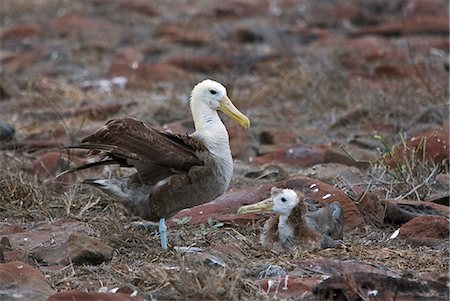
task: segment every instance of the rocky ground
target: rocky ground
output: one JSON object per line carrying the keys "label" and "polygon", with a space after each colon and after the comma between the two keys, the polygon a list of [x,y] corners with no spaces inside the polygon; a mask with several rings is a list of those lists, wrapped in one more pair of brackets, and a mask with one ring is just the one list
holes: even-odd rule
{"label": "rocky ground", "polygon": [[[448,66],[449,38],[448,2],[441,0],[358,0],[184,1],[95,0],[91,1],[3,0],[0,4],[1,25],[0,30],[0,219],[0,300],[234,300],[448,300],[449,294],[449,155]],[[223,82],[235,103],[253,122],[247,132],[225,118],[235,161],[235,172],[229,191],[211,203],[183,211],[169,221],[169,251],[162,254],[156,229],[139,228],[139,219],[128,215],[122,207],[101,193],[79,184],[83,178],[119,174],[121,169],[101,169],[55,178],[62,170],[88,161],[83,153],[69,153],[58,148],[76,143],[111,118],[132,116],[154,126],[177,132],[193,131],[187,100],[194,84],[207,77]],[[268,198],[271,186],[296,188],[319,202],[339,201],[344,206],[344,240],[341,248],[298,252],[278,252],[260,246],[258,238],[267,215],[235,215],[238,207]]]}

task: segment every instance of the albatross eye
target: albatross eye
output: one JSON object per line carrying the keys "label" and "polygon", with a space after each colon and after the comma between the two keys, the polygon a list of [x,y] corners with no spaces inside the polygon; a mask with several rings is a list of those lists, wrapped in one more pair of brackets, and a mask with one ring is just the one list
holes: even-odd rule
{"label": "albatross eye", "polygon": [[213,90],[210,90],[210,93],[213,95],[217,94],[217,91]]}
{"label": "albatross eye", "polygon": [[282,197],[281,200],[283,203],[287,201],[286,198]]}

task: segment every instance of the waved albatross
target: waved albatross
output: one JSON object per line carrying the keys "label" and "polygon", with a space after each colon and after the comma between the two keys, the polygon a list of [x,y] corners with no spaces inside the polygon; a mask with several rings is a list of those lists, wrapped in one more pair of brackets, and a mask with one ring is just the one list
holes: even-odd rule
{"label": "waved albatross", "polygon": [[158,221],[162,248],[167,251],[167,228],[164,220],[171,217],[181,210],[211,201],[225,192],[229,185],[233,172],[233,163],[229,143],[228,133],[217,112],[221,111],[229,116],[245,128],[249,128],[250,120],[236,108],[228,97],[225,87],[220,83],[210,80],[204,80],[195,86],[191,92],[190,105],[196,132],[189,134],[173,134],[148,127],[141,122],[131,118],[109,120],[104,126],[91,135],[83,139],[81,144],[73,147],[92,150],[100,153],[101,157],[100,161],[83,165],[70,170],[72,172],[99,165],[118,164],[122,167],[136,168],[136,172],[128,177],[105,179],[90,179],[82,181],[100,189],[117,200],[132,213],[150,221]]}
{"label": "waved albatross", "polygon": [[251,205],[239,207],[238,214],[257,212],[273,211],[279,214],[279,216],[271,216],[265,224],[261,237],[261,243],[268,247],[276,247],[280,246],[284,249],[289,249],[296,247],[303,249],[315,249],[335,247],[340,245],[343,235],[343,211],[339,202],[335,202],[328,204],[306,203],[304,195],[291,189],[282,189],[274,187],[271,190],[271,197],[258,203]]}

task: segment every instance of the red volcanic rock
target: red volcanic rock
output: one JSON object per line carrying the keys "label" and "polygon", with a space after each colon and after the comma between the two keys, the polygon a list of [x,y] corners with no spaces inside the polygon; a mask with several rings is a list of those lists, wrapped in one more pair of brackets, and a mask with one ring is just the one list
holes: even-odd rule
{"label": "red volcanic rock", "polygon": [[34,173],[40,177],[44,177],[43,178],[51,176],[55,176],[59,173],[66,169],[68,165],[68,162],[63,154],[59,152],[50,152],[41,156],[37,159],[32,162],[31,165],[26,167],[26,170]]}
{"label": "red volcanic rock", "polygon": [[37,224],[32,227],[22,231],[9,234],[3,234],[2,237],[6,237],[10,242],[10,244],[13,249],[18,249],[27,252],[38,246],[50,245],[55,242],[62,242],[67,241],[69,235],[74,232],[86,232],[87,230],[86,226],[82,223],[74,220],[58,220],[51,223],[41,223]]}
{"label": "red volcanic rock", "polygon": [[215,72],[223,70],[228,68],[231,66],[231,62],[225,58],[213,55],[204,55],[202,56],[189,57],[183,56],[176,56],[168,59],[167,63],[187,71],[202,72]]}
{"label": "red volcanic rock", "polygon": [[208,44],[211,40],[209,34],[206,32],[190,30],[181,26],[173,25],[168,26],[158,30],[155,34],[156,37],[161,37],[166,41],[178,43],[186,45],[195,46],[200,46]]}
{"label": "red volcanic rock", "polygon": [[259,1],[252,1],[233,0],[231,1],[225,1],[220,3],[214,10],[215,16],[220,18],[221,17],[246,17],[258,15],[263,15],[268,13],[270,8],[269,1],[265,0]]}
{"label": "red volcanic rock", "polygon": [[108,76],[111,78],[121,76],[127,77],[127,88],[148,88],[152,81],[174,81],[186,75],[184,71],[170,64],[165,63],[149,64],[141,64],[144,57],[141,51],[132,48],[128,48],[120,51],[115,58],[113,58],[108,71]]}
{"label": "red volcanic rock", "polygon": [[113,249],[109,246],[97,239],[83,234],[76,233],[72,233],[65,242],[59,245],[43,246],[38,246],[30,251],[30,256],[38,261],[48,265],[67,265],[71,263],[81,265],[85,264],[92,265],[97,265],[112,259],[113,253]]}
{"label": "red volcanic rock", "polygon": [[6,53],[0,54],[0,62],[2,65],[2,69],[7,73],[14,73],[19,71],[25,68],[34,63],[46,55],[44,52],[35,50],[37,51],[33,51],[22,53]]}
{"label": "red volcanic rock", "polygon": [[326,151],[329,146],[328,144],[311,145],[300,143],[283,149],[274,151],[266,154],[255,159],[254,162],[259,164],[270,163],[281,163],[298,166],[305,167],[311,166],[325,162],[325,155]]}
{"label": "red volcanic rock", "polygon": [[320,3],[313,3],[310,7],[304,14],[305,18],[305,22],[310,26],[315,26],[334,27],[341,24],[345,21],[351,21],[355,20],[359,18],[360,14],[358,6],[354,3],[350,2],[326,2]]}
{"label": "red volcanic rock", "polygon": [[375,162],[377,158],[376,153],[362,148],[355,145],[349,144],[344,145],[340,143],[332,142],[326,150],[325,155],[325,162],[330,163],[337,163],[350,166],[364,167],[368,167],[370,164],[370,162]]}
{"label": "red volcanic rock", "polygon": [[9,27],[3,30],[0,35],[0,39],[5,40],[21,40],[34,36],[40,35],[42,34],[42,30],[37,26],[30,24],[21,24],[19,25],[14,25],[16,26]]}
{"label": "red volcanic rock", "polygon": [[382,274],[362,272],[355,272],[342,275],[336,275],[327,279],[315,287],[313,291],[314,299],[321,300],[327,300],[329,296],[334,296],[338,291],[343,300],[361,300],[361,295],[368,300],[400,300],[404,301],[411,300],[448,300],[449,294],[449,290],[445,283],[441,283],[433,281],[418,281],[410,280],[405,278],[391,277]]}
{"label": "red volcanic rock", "polygon": [[140,297],[133,297],[129,295],[120,292],[114,293],[92,293],[76,290],[71,290],[51,295],[46,301],[144,301],[144,299]]}
{"label": "red volcanic rock", "polygon": [[[293,264],[297,265],[299,270],[300,275],[304,275],[305,268],[310,271],[324,275],[341,275],[360,272],[381,274],[392,277],[397,277],[398,275],[384,268],[373,266],[375,265],[355,260],[342,260],[327,258],[317,258],[315,259],[306,259],[293,262]],[[292,270],[292,274],[296,274],[298,273],[296,269]]]}
{"label": "red volcanic rock", "polygon": [[291,299],[300,300],[307,296],[311,295],[313,288],[322,281],[321,276],[303,277],[298,277],[287,275],[279,277],[262,280],[258,282],[262,289],[270,296],[276,299],[280,298],[283,299]]}
{"label": "red volcanic rock", "polygon": [[319,164],[303,170],[299,171],[299,174],[309,177],[317,179],[330,185],[341,184],[339,180],[341,180],[347,184],[354,185],[359,185],[363,183],[369,179],[369,177],[357,168],[353,166],[349,166],[337,163],[325,163],[323,164]]}
{"label": "red volcanic rock", "polygon": [[417,17],[407,18],[403,20],[399,20],[384,22],[377,25],[367,27],[353,34],[354,36],[375,35],[391,36],[419,34],[432,34],[449,35],[448,16],[431,16],[423,15]]}
{"label": "red volcanic rock", "polygon": [[[326,163],[338,163],[346,165],[353,165],[363,167],[369,165],[368,161],[372,161],[375,162],[376,158],[375,154],[371,152],[353,145],[343,145],[353,157],[352,159],[342,148],[341,144],[336,143],[318,144],[313,145],[309,144],[299,143],[285,148],[268,153],[255,159],[255,163],[263,164],[266,163],[281,163],[303,167],[309,167],[317,164]],[[353,158],[359,160],[354,162]]]}
{"label": "red volcanic rock", "polygon": [[443,16],[448,17],[447,11],[448,7],[443,1],[439,0],[408,0],[403,7],[403,13],[408,17],[414,17],[427,15],[434,16]]}
{"label": "red volcanic rock", "polygon": [[406,240],[413,245],[417,246],[424,245],[432,247],[448,244],[449,232],[450,228],[450,224],[447,217],[439,216],[420,216],[411,220],[402,226],[399,233],[398,238]]}
{"label": "red volcanic rock", "polygon": [[422,216],[441,216],[446,217],[450,215],[450,210],[448,206],[437,204],[431,202],[417,201],[402,200],[398,201],[396,200],[387,199],[380,201],[386,209],[385,218],[389,223],[394,224],[400,225],[406,223],[411,220],[417,217]]}
{"label": "red volcanic rock", "polygon": [[146,16],[152,17],[159,16],[159,12],[154,8],[148,5],[144,4],[139,4],[133,1],[124,1],[126,2],[122,2],[119,6],[119,9],[136,13],[142,14]]}
{"label": "red volcanic rock", "polygon": [[27,300],[42,301],[47,300],[48,297],[54,293],[54,291],[46,281],[45,276],[29,265],[19,261],[16,261],[7,263],[0,264],[0,292],[2,300]]}
{"label": "red volcanic rock", "polygon": [[406,140],[405,144],[399,144],[393,148],[394,160],[389,156],[385,156],[384,160],[387,165],[392,167],[396,166],[395,159],[401,166],[406,159],[410,162],[414,157],[414,160],[425,161],[429,160],[436,164],[448,163],[450,154],[449,149],[450,145],[449,138],[450,140],[449,133],[450,126],[448,122],[438,129],[433,131],[426,132],[418,136],[413,137]]}
{"label": "red volcanic rock", "polygon": [[379,196],[372,192],[366,191],[365,187],[355,185],[351,187],[351,191],[347,193],[355,203],[358,209],[362,214],[366,223],[371,223],[380,226],[384,223],[386,209],[383,205],[381,201]]}
{"label": "red volcanic rock", "polygon": [[110,26],[103,24],[99,23],[94,19],[84,15],[78,13],[72,12],[55,18],[50,21],[50,25],[51,29],[57,32],[62,33],[76,33],[81,31],[86,32],[97,30],[111,30]]}
{"label": "red volcanic rock", "polygon": [[264,38],[262,34],[256,31],[255,28],[251,27],[240,27],[235,30],[234,34],[234,38],[237,42],[242,43],[252,43],[263,42]]}
{"label": "red volcanic rock", "polygon": [[[304,193],[307,198],[311,198],[320,203],[330,203],[337,201],[341,203],[344,213],[344,231],[349,231],[364,224],[363,218],[356,206],[342,191],[334,187],[314,179],[296,175],[288,177],[284,180],[277,182],[226,193],[212,202],[181,211],[173,218],[180,220],[184,217],[191,217],[190,224],[196,224],[207,223],[208,219],[233,223],[243,223],[260,218],[260,216],[253,214],[248,214],[239,216],[235,215],[239,207],[255,203],[267,198],[270,196],[270,189],[273,187],[296,189]],[[168,224],[175,225],[175,222],[172,218]]]}
{"label": "red volcanic rock", "polygon": [[240,125],[233,121],[234,122],[226,121],[226,127],[228,131],[230,143],[230,147],[233,157],[239,159],[244,160],[255,156],[254,144],[252,138],[250,131],[244,130]]}

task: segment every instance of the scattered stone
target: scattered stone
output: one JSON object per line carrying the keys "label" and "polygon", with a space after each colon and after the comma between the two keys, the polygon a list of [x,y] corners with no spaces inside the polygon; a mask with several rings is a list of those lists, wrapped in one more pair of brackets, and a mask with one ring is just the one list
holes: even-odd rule
{"label": "scattered stone", "polygon": [[321,257],[323,258],[310,259],[306,259],[293,262],[299,267],[294,269],[290,274],[297,276],[309,276],[311,272],[329,276],[334,275],[344,275],[350,273],[362,272],[367,273],[373,273],[385,275],[391,277],[398,277],[397,274],[383,267],[379,267],[372,264],[367,263],[356,260],[342,260],[327,258]]}
{"label": "scattered stone", "polygon": [[405,35],[424,34],[447,35],[449,34],[448,21],[448,17],[444,16],[443,17],[431,16],[420,16],[422,17],[407,18],[402,20],[398,20],[387,22],[383,22],[377,25],[367,27],[354,33],[353,36],[374,35],[380,35],[389,37],[394,36]]}
{"label": "scattered stone", "polygon": [[[450,157],[450,153],[449,149],[450,145],[449,138],[450,140],[450,124],[446,123],[440,128],[433,131],[426,132],[418,136],[407,139],[404,144],[402,143],[394,147],[393,151],[395,160],[401,161],[408,160],[410,163],[412,159],[421,161],[423,160],[428,161],[428,160],[436,164],[448,164]],[[396,166],[393,160],[389,155],[384,158],[385,163],[389,166]]]}
{"label": "scattered stone", "polygon": [[326,183],[330,185],[341,184],[347,184],[351,186],[356,185],[364,185],[368,180],[368,176],[355,167],[337,163],[323,163],[302,170],[298,173],[308,177],[315,178]]}
{"label": "scattered stone", "polygon": [[450,210],[448,206],[437,204],[430,202],[419,201],[399,200],[385,199],[381,201],[382,205],[386,208],[385,218],[388,223],[397,225],[401,225],[417,217],[422,216],[437,216],[446,217],[450,215]]}
{"label": "scattered stone", "polygon": [[50,223],[45,222],[36,224],[21,230],[14,230],[14,232],[9,234],[3,234],[2,237],[6,237],[10,242],[11,247],[16,250],[17,249],[27,252],[36,247],[55,244],[55,242],[60,243],[65,242],[70,234],[74,232],[87,232],[88,230],[84,223],[75,220],[65,219],[61,219]]}
{"label": "scattered stone", "polygon": [[0,120],[0,143],[1,143],[7,142],[13,140],[15,134],[15,130],[12,126],[7,123]]}
{"label": "scattered stone", "polygon": [[47,282],[45,276],[29,265],[19,261],[0,264],[0,299],[6,301],[16,301],[26,300],[45,301],[50,295],[54,294],[54,291]]}
{"label": "scattered stone", "polygon": [[38,36],[42,34],[42,30],[38,27],[34,25],[30,24],[19,24],[21,25],[17,25],[9,27],[3,30],[1,34],[0,35],[0,39],[3,40],[21,40],[35,36]]}
{"label": "scattered stone", "polygon": [[79,265],[87,264],[90,265],[97,265],[112,259],[114,249],[97,239],[83,234],[73,233],[68,237],[67,241],[59,245],[53,246],[40,246],[33,248],[30,252],[31,257],[47,265],[67,265],[71,263]]}
{"label": "scattered stone", "polygon": [[415,246],[419,246],[424,245],[432,247],[440,247],[448,245],[450,226],[449,220],[445,217],[441,216],[419,216],[411,220],[402,226],[399,233],[398,238],[407,240],[410,243]]}
{"label": "scattered stone", "polygon": [[194,31],[186,28],[182,26],[172,25],[168,26],[156,31],[155,36],[157,37],[161,37],[165,40],[169,42],[173,42],[191,46],[202,46],[210,43],[211,39],[207,32],[198,31]]}
{"label": "scattered stone", "polygon": [[213,55],[205,55],[201,56],[190,57],[184,56],[176,56],[168,59],[167,62],[169,64],[182,69],[186,71],[201,72],[215,72],[222,71],[231,67],[231,62],[226,58]]}
{"label": "scattered stone", "polygon": [[96,293],[92,293],[76,290],[72,290],[68,291],[62,292],[52,295],[45,301],[144,301],[145,299],[136,296],[132,296],[120,292],[112,293],[102,293],[98,292]]}
{"label": "scattered stone", "polygon": [[50,28],[57,32],[61,35],[70,34],[84,33],[102,31],[109,30],[112,28],[106,24],[97,22],[96,20],[92,18],[82,14],[74,12],[72,12],[56,17],[50,21]]}
{"label": "scattered stone", "polygon": [[19,72],[28,67],[37,61],[42,59],[47,53],[44,51],[33,50],[35,51],[31,51],[20,53],[11,53],[4,55],[0,56],[0,62],[2,65],[2,70],[7,74]]}
{"label": "scattered stone", "polygon": [[448,300],[449,296],[449,291],[446,284],[428,280],[424,281],[413,281],[403,278],[394,278],[381,274],[362,272],[356,272],[343,275],[336,275],[327,279],[315,287],[312,295],[320,300],[337,295],[344,300],[360,300],[362,299],[387,300]]}
{"label": "scattered stone", "polygon": [[125,11],[129,11],[135,13],[141,14],[150,17],[155,17],[160,15],[160,13],[154,8],[150,6],[145,4],[141,4],[131,1],[124,1],[119,5],[119,9],[121,9]]}
{"label": "scattered stone", "polygon": [[238,0],[234,0],[230,1],[222,2],[214,9],[215,16],[220,18],[225,17],[248,17],[258,15],[262,15],[266,14],[269,10],[269,5],[270,7],[269,1],[265,1],[267,0],[253,2]]}
{"label": "scattered stone", "polygon": [[300,144],[296,144],[280,150],[277,150],[259,157],[255,158],[254,162],[258,164],[273,163],[280,163],[297,166],[304,167],[308,167],[325,162],[325,155],[328,145],[323,144],[315,145],[309,145],[301,143]]}

